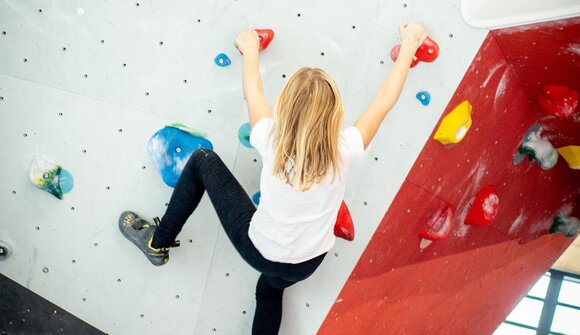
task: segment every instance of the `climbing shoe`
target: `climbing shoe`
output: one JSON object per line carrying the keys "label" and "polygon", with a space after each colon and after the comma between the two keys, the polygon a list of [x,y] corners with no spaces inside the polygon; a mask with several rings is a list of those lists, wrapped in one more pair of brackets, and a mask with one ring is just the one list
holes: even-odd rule
{"label": "climbing shoe", "polygon": [[180,241],[175,241],[171,247],[155,248],[151,245],[154,234],[160,223],[159,218],[154,218],[154,224],[152,224],[140,217],[135,213],[128,211],[121,213],[118,224],[121,233],[141,250],[152,264],[158,266],[162,265],[168,262],[169,258],[169,249],[172,247],[177,247],[180,245]]}

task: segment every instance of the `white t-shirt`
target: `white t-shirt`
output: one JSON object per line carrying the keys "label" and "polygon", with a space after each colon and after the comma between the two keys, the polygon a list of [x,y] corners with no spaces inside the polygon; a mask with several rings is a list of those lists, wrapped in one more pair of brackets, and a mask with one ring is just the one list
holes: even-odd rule
{"label": "white t-shirt", "polygon": [[275,176],[272,171],[274,156],[273,138],[274,120],[270,118],[264,118],[255,124],[250,134],[250,142],[258,151],[262,157],[263,163],[260,184],[261,194],[260,203],[250,223],[249,232],[249,237],[255,246],[266,259],[277,262],[294,264],[306,261],[327,252],[333,247],[335,241],[334,227],[339,209],[344,195],[346,184],[346,174],[353,161],[362,156],[364,149],[362,137],[357,128],[351,126],[341,131],[339,144],[342,157],[342,170],[333,180],[331,175],[326,177],[323,182],[312,186],[308,191],[300,192],[295,191],[283,180]]}

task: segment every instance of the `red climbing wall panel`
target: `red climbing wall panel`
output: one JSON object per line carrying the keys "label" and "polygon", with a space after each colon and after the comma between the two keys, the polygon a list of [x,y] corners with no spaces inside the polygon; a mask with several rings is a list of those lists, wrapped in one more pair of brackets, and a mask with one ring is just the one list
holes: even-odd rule
{"label": "red climbing wall panel", "polygon": [[[488,35],[441,118],[466,98],[473,106],[473,125],[461,143],[446,147],[431,138],[426,144],[320,329],[320,334],[491,334],[539,276],[545,272],[573,240],[560,235],[547,235],[557,211],[572,211],[578,217],[580,171],[571,170],[561,157],[555,167],[547,171],[526,161],[514,167],[512,159],[527,129],[536,122],[554,124],[550,134],[560,134],[558,127],[564,127],[560,145],[571,144],[564,140],[579,135],[578,123],[573,120],[566,124],[538,112],[533,85],[525,83],[527,79],[548,83],[557,79],[574,89],[580,89],[577,62],[568,63],[574,70],[566,71],[565,66],[548,63],[560,60],[542,54],[542,49],[528,53],[526,61],[535,66],[546,60],[548,68],[562,68],[555,77],[548,71],[537,71],[537,77],[526,75],[525,66],[520,68],[516,48],[505,57],[503,43],[544,43],[544,28],[548,34],[554,33],[554,24],[542,24],[512,30],[518,37],[497,30]],[[451,231],[446,239],[434,242],[421,252],[418,233],[425,213],[436,209],[448,202],[455,210]],[[493,223],[489,227],[465,226],[463,221],[476,194],[487,185],[494,185],[500,200],[499,211]],[[569,34],[557,43],[574,43],[580,36],[577,19],[558,21],[561,31],[575,30],[576,34]]]}
{"label": "red climbing wall panel", "polygon": [[553,21],[539,24],[496,30],[492,32],[507,61],[511,64],[515,75],[520,78],[521,85],[532,106],[532,110],[537,116],[545,130],[545,134],[556,147],[567,145],[571,142],[577,145],[580,143],[580,107],[576,109],[575,114],[566,120],[561,120],[545,112],[537,102],[537,97],[541,92],[542,87],[546,85],[565,85],[576,91],[580,91],[580,17],[576,17],[565,20]]}

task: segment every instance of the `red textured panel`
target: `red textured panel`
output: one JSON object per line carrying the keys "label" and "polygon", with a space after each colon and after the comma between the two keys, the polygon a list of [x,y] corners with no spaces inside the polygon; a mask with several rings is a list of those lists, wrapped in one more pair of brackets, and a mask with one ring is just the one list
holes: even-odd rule
{"label": "red textured panel", "polygon": [[[429,207],[424,204],[430,201],[430,196],[420,188],[405,181],[395,200],[328,315],[318,334],[490,334],[534,282],[554,261],[541,254],[493,229],[480,229],[468,239],[451,235],[444,241],[435,242],[422,252],[418,247],[419,239],[412,221]],[[542,248],[548,253],[560,252],[569,240],[557,235],[544,235],[529,244],[536,249]]]}
{"label": "red textured panel", "polygon": [[[488,36],[448,105],[442,117],[450,112],[462,101],[468,99],[473,106],[472,116],[473,125],[463,140],[459,144],[445,146],[432,139],[434,131],[417,160],[407,179],[424,187],[436,195],[460,208],[483,187],[490,184],[495,184],[504,177],[507,169],[511,168],[511,160],[521,141],[522,136],[536,120],[533,114],[520,112],[527,111],[528,105],[523,92],[517,84],[517,79],[504,59],[501,51],[492,37]],[[513,114],[519,114],[516,119]]]}
{"label": "red textured panel", "polygon": [[[546,234],[559,210],[580,212],[579,171],[570,170],[562,158],[552,170],[544,171],[537,164],[526,161],[514,167],[512,160],[524,134],[531,125],[539,121],[546,125],[546,117],[537,118],[535,98],[528,97],[530,87],[521,88],[522,73],[512,67],[494,37],[497,31],[487,37],[444,112],[442,118],[463,100],[468,99],[473,105],[473,126],[461,143],[446,147],[431,139],[426,144],[323,324],[318,334],[491,334],[540,275],[544,273],[572,241],[560,235]],[[434,242],[422,252],[419,248],[418,220],[427,212],[447,202],[455,209],[451,234],[444,240]],[[483,188],[490,184],[495,186],[500,202],[498,214],[489,227],[466,226],[462,223],[469,209],[471,199]],[[519,40],[528,41],[542,33],[532,29],[518,31]],[[576,30],[576,20],[566,20],[558,24],[571,23]],[[528,57],[544,57],[531,51]],[[549,135],[558,133],[559,129],[550,129]],[[578,36],[565,35],[574,42]]]}
{"label": "red textured panel", "polygon": [[533,107],[531,111],[536,114],[550,139],[557,147],[580,143],[580,107],[573,116],[566,120],[561,120],[545,112],[540,106],[536,99],[544,85],[565,85],[576,91],[580,91],[580,17],[491,31],[496,40],[516,74],[520,79],[521,85]]}
{"label": "red textured panel", "polygon": [[[544,171],[536,164],[526,161],[514,167],[512,159],[527,129],[538,121],[513,71],[506,61],[492,34],[486,39],[451,100],[441,118],[451,111],[457,104],[466,99],[473,104],[473,125],[463,140],[459,144],[445,146],[435,140],[429,139],[406,179],[455,206],[457,215],[464,218],[475,195],[487,185],[495,185],[500,201],[500,209],[492,227],[501,231],[512,238],[518,238],[524,241],[536,238],[549,230],[551,224],[559,209],[578,202],[578,183],[580,173],[570,169],[562,158],[552,170]],[[461,235],[465,229],[454,232]]]}

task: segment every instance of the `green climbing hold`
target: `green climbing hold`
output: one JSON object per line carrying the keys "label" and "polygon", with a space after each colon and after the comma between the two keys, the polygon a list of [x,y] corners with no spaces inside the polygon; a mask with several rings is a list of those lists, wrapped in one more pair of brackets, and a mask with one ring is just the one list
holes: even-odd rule
{"label": "green climbing hold", "polygon": [[559,213],[556,217],[552,226],[550,230],[550,234],[561,233],[567,237],[573,237],[577,235],[580,229],[580,221],[578,218],[571,216],[568,217],[561,213]]}
{"label": "green climbing hold", "polygon": [[176,128],[193,136],[198,137],[205,137],[205,132],[192,128],[191,128],[186,125],[185,124],[176,122],[176,123],[169,124],[168,127],[171,127]]}
{"label": "green climbing hold", "polygon": [[549,170],[556,165],[559,156],[558,153],[551,143],[546,139],[542,138],[541,133],[542,130],[539,124],[534,124],[527,132],[524,136],[523,140],[512,162],[517,165],[526,157],[533,162],[535,161],[539,163],[540,167],[545,170]]}

